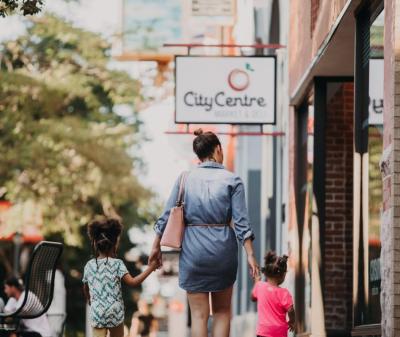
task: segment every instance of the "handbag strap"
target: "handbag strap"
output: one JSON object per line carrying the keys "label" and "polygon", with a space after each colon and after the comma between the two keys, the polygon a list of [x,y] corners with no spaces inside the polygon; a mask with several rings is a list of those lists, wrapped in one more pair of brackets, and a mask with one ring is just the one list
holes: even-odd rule
{"label": "handbag strap", "polygon": [[179,189],[178,196],[176,203],[177,206],[181,206],[184,202],[184,196],[185,184],[188,173],[188,171],[186,171],[182,173],[180,183]]}

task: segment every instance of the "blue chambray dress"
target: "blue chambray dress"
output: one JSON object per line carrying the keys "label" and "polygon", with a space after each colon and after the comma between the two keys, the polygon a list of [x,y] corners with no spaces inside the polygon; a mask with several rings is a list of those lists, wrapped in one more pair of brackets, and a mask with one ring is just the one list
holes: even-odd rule
{"label": "blue chambray dress", "polygon": [[[217,292],[228,288],[233,285],[236,279],[238,264],[238,251],[237,240],[242,244],[248,238],[255,239],[250,227],[249,218],[246,205],[244,187],[242,181],[238,176],[227,170],[219,163],[208,161],[200,164],[188,174],[185,185],[184,202],[184,215],[186,224],[229,224],[233,218],[234,228],[227,226],[222,227],[204,226],[186,226],[179,261],[179,286],[189,292]],[[175,183],[163,213],[154,226],[156,233],[162,236],[169,216],[170,210],[176,203],[180,180],[180,176]]]}

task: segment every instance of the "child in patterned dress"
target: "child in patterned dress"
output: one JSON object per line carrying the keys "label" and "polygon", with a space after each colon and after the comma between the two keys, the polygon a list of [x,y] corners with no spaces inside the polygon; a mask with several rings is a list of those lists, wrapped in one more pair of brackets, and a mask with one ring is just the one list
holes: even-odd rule
{"label": "child in patterned dress", "polygon": [[124,306],[121,289],[121,281],[128,286],[135,287],[141,284],[153,271],[159,267],[157,262],[153,261],[144,272],[135,277],[130,275],[125,265],[121,259],[116,258],[116,254],[122,230],[122,224],[118,219],[103,217],[96,217],[88,226],[88,233],[94,253],[95,257],[87,262],[84,269],[83,281],[84,285],[84,294],[90,306],[90,317],[93,330],[93,337],[106,337],[108,330],[110,337],[124,337],[124,331],[123,325],[124,319]]}

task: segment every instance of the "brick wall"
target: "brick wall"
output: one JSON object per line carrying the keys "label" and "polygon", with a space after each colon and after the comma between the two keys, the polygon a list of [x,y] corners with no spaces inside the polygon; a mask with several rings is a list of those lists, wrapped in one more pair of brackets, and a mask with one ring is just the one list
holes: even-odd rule
{"label": "brick wall", "polygon": [[385,56],[384,83],[384,149],[381,166],[383,181],[383,203],[381,238],[382,243],[381,260],[382,290],[381,295],[382,323],[382,337],[400,337],[400,247],[399,243],[400,235],[400,112],[400,0],[385,0],[385,24],[384,33],[385,39],[384,52]]}
{"label": "brick wall", "polygon": [[325,323],[327,332],[350,331],[352,324],[352,266],[353,254],[352,250],[353,212],[353,97],[353,83],[348,83],[340,86],[328,104],[326,124],[326,209],[325,235],[324,278],[323,290],[324,294]]}

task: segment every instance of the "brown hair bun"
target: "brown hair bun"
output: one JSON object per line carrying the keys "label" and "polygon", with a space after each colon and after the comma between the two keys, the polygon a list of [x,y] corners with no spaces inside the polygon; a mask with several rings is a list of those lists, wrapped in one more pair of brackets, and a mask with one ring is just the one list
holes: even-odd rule
{"label": "brown hair bun", "polygon": [[201,161],[208,158],[212,155],[214,151],[217,146],[222,146],[218,138],[214,133],[209,131],[205,132],[200,128],[193,133],[198,137],[194,137],[193,144],[193,150]]}
{"label": "brown hair bun", "polygon": [[203,134],[203,130],[200,128],[199,128],[195,130],[194,133],[195,136],[199,136]]}

